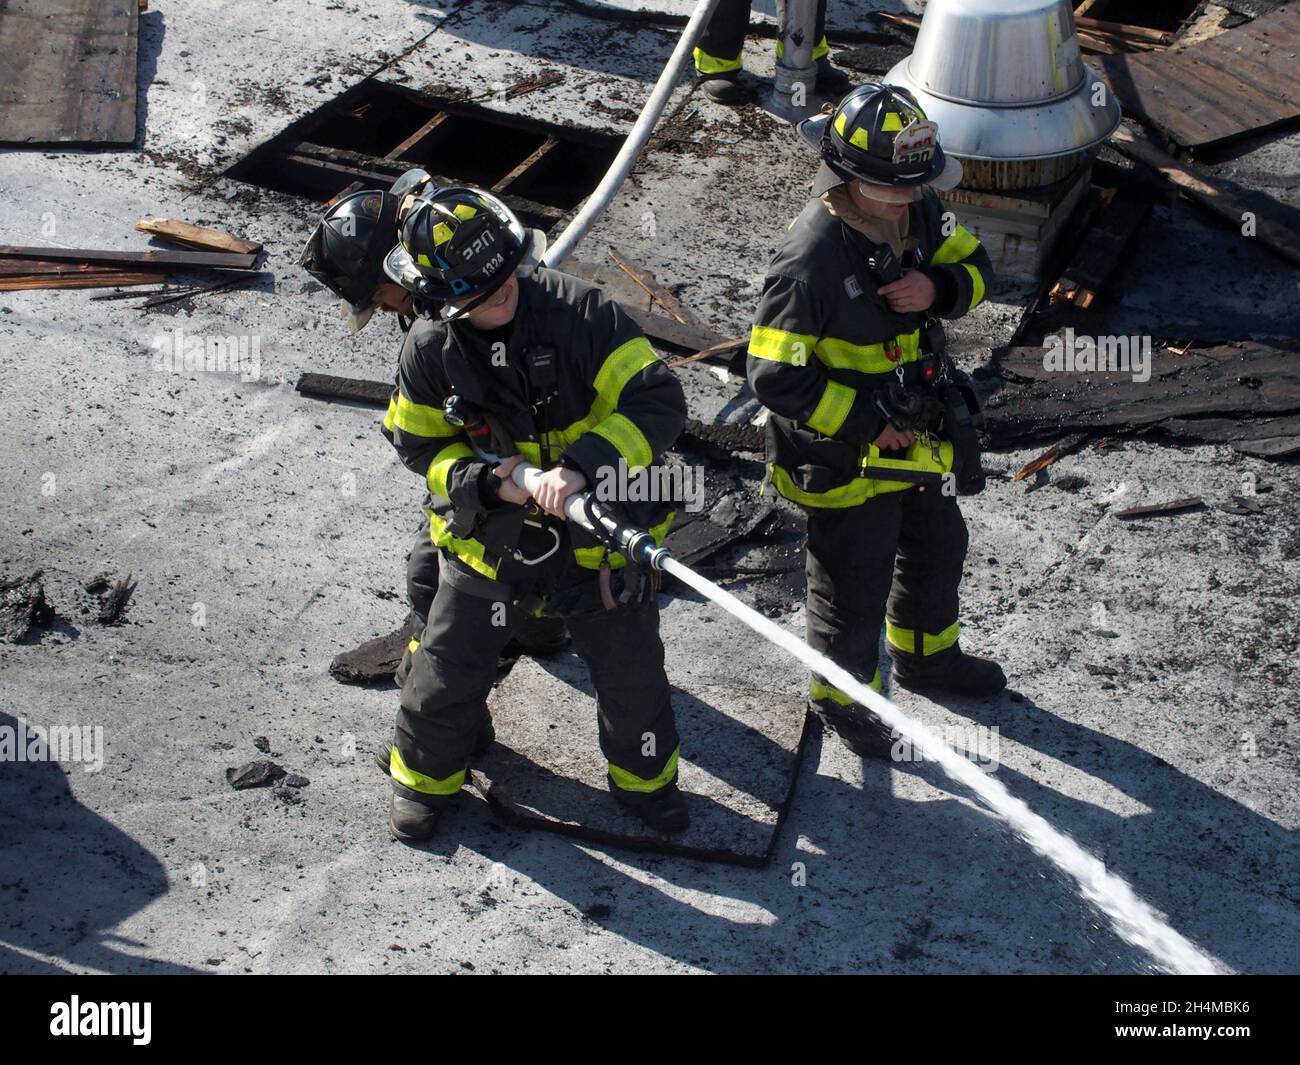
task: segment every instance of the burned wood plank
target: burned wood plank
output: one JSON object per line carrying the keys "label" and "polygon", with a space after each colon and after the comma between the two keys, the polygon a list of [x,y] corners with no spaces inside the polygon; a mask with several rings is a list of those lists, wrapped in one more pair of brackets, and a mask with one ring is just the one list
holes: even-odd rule
{"label": "burned wood plank", "polygon": [[0,6],[0,56],[4,57],[5,72],[0,87],[0,143],[29,145],[48,144],[132,144],[136,136],[137,57],[139,12],[136,0],[8,0]]}
{"label": "burned wood plank", "polygon": [[315,170],[318,184],[325,187],[334,187],[341,181],[357,182],[366,187],[387,188],[400,174],[401,167],[389,165],[386,161],[367,157],[366,168],[323,156],[327,153],[336,157],[345,153],[340,149],[322,149],[314,152],[307,146],[299,145],[297,150],[279,154],[276,159],[278,164],[310,172]]}
{"label": "burned wood plank", "polygon": [[1155,45],[1168,45],[1173,43],[1173,34],[1163,30],[1080,15],[1076,11],[1075,18],[1075,26],[1103,36],[1111,36],[1136,40]]}
{"label": "burned wood plank", "polygon": [[1120,519],[1129,520],[1142,517],[1159,516],[1194,510],[1204,509],[1204,504],[1202,498],[1198,496],[1183,498],[1161,503],[1130,508],[1122,511],[1115,512],[1114,516]]}
{"label": "burned wood plank", "polygon": [[[1220,442],[1252,436],[1287,435],[1298,430],[1286,428],[1288,418],[1300,418],[1300,344],[1289,342],[1285,348],[1251,341],[1194,350],[1182,357],[1152,349],[1147,380],[1140,380],[1139,366],[1101,371],[1082,369],[1047,370],[1043,366],[1045,349],[1016,349],[996,353],[994,364],[1020,365],[1025,373],[1014,372],[985,406],[985,430],[996,446],[1012,446],[1069,433],[1158,431],[1184,439]],[[1270,431],[1248,432],[1251,422],[1271,425]]]}
{"label": "burned wood plank", "polygon": [[161,273],[121,270],[110,267],[100,267],[82,263],[50,263],[21,259],[0,259],[0,291],[18,291],[42,289],[66,289],[144,285],[164,282],[167,276]]}
{"label": "burned wood plank", "polygon": [[199,226],[179,220],[166,218],[147,218],[137,222],[134,228],[138,231],[156,235],[193,249],[249,255],[259,253],[263,247],[261,243],[238,238],[228,233]]}
{"label": "burned wood plank", "polygon": [[295,387],[300,394],[326,399],[347,401],[387,408],[394,388],[394,383],[362,379],[347,378],[315,373],[304,373],[299,378]]}
{"label": "burned wood plank", "polygon": [[1235,451],[1254,457],[1277,459],[1300,454],[1300,435],[1274,436],[1256,440],[1235,441],[1231,445]]}
{"label": "burned wood plank", "polygon": [[532,167],[540,163],[556,150],[560,142],[554,137],[548,136],[541,146],[532,152],[493,185],[491,191],[499,194],[509,190],[511,186],[525,176]]}
{"label": "burned wood plank", "polygon": [[451,117],[450,112],[442,111],[432,117],[385,155],[385,159],[394,160],[410,158],[425,154],[446,132],[444,126]]}
{"label": "burned wood plank", "polygon": [[212,252],[152,250],[146,251],[116,251],[33,246],[0,246],[0,259],[28,259],[46,262],[68,262],[107,266],[152,266],[179,269],[196,268],[253,269],[256,255]]}
{"label": "burned wood plank", "polygon": [[15,276],[0,278],[0,291],[18,291],[76,289],[155,284],[165,280],[165,275],[105,272],[80,274]]}
{"label": "burned wood plank", "polygon": [[1087,438],[1087,434],[1079,433],[1065,438],[1037,456],[1019,470],[1012,479],[1017,482],[1044,469],[1053,464],[1066,455],[1076,450]]}
{"label": "burned wood plank", "polygon": [[1151,203],[1144,199],[1115,195],[1110,198],[1088,231],[1049,298],[1054,302],[1069,301],[1083,309],[1088,309],[1103,290],[1110,276],[1120,264],[1127,246],[1150,212]]}
{"label": "burned wood plank", "polygon": [[[1150,167],[1173,184],[1184,194],[1218,214],[1240,232],[1248,215],[1256,218],[1255,236],[1242,239],[1257,240],[1276,254],[1296,265],[1300,265],[1300,232],[1294,221],[1295,211],[1267,197],[1261,197],[1248,205],[1222,182],[1215,178],[1175,159],[1155,146],[1140,140],[1122,127],[1111,138],[1110,143],[1117,151]],[[1268,208],[1261,213],[1260,206]]]}

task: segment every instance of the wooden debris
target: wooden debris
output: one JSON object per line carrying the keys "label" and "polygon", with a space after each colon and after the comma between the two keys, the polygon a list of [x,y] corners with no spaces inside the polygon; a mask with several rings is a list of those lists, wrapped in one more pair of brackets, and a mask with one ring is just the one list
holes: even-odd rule
{"label": "wooden debris", "polygon": [[1013,477],[1013,482],[1017,482],[1044,469],[1053,464],[1061,458],[1077,449],[1088,436],[1083,433],[1077,433],[1065,438],[1037,456],[1018,471]]}
{"label": "wooden debris", "polygon": [[294,387],[300,394],[326,399],[348,401],[387,408],[394,388],[394,383],[362,379],[346,378],[314,373],[303,373]]}
{"label": "wooden debris", "polygon": [[1270,459],[1280,459],[1300,453],[1300,435],[1290,435],[1288,436],[1272,436],[1259,439],[1234,441],[1231,445],[1235,451],[1249,456]]}
{"label": "wooden debris", "polygon": [[921,23],[921,19],[915,16],[876,11],[871,13],[873,17],[913,31],[919,30]]}
{"label": "wooden debris", "polygon": [[749,341],[748,336],[741,338],[722,342],[688,356],[669,361],[666,366],[671,369],[690,364],[701,360],[745,347]]}
{"label": "wooden debris", "polygon": [[[1194,349],[1180,357],[1152,345],[1147,380],[1134,380],[1134,369],[1058,370],[1044,367],[1044,347],[998,349],[993,360],[1003,385],[985,404],[985,431],[996,447],[1022,446],[1032,440],[1053,439],[1067,433],[1128,433],[1154,431],[1181,439],[1220,443],[1300,435],[1300,343],[1288,342],[1282,347],[1254,341]],[[1130,346],[1142,338],[1126,338]]]}
{"label": "wooden debris", "polygon": [[37,571],[30,576],[10,581],[0,580],[0,641],[15,644],[23,643],[33,627],[45,627],[53,620],[54,612],[46,597],[42,580],[42,571]]}
{"label": "wooden debris", "polygon": [[[89,297],[91,301],[118,301],[128,299],[140,299],[150,294],[144,293],[127,291],[129,292],[116,292]],[[165,294],[173,290],[167,288],[165,278],[162,282],[163,287],[157,290],[154,294]]]}
{"label": "wooden debris", "polygon": [[20,291],[42,289],[69,289],[144,285],[161,283],[166,280],[166,275],[158,273],[119,270],[96,267],[85,264],[60,264],[57,268],[29,260],[0,260],[0,291]]}
{"label": "wooden debris", "polygon": [[551,71],[524,79],[506,88],[505,93],[506,99],[512,100],[535,91],[561,83],[566,79],[564,73],[559,71]]}
{"label": "wooden debris", "polygon": [[160,236],[187,247],[203,250],[255,255],[263,250],[261,243],[238,238],[223,232],[168,218],[150,218],[138,221],[134,228],[138,231]]}
{"label": "wooden debris", "polygon": [[273,278],[274,274],[268,271],[258,273],[238,275],[203,286],[194,287],[176,292],[166,292],[152,295],[142,303],[141,310],[146,311],[162,305],[192,297],[243,286],[256,282]]}
{"label": "wooden debris", "polygon": [[1127,113],[1137,115],[1185,148],[1203,147],[1286,123],[1300,115],[1300,65],[1295,58],[1300,47],[1300,5],[1287,5],[1266,16],[1184,48],[1155,53],[1109,55],[1101,60],[1102,70]]}
{"label": "wooden debris", "polygon": [[57,144],[131,145],[135,140],[137,113],[137,62],[139,10],[137,0],[8,0],[0,6],[0,54],[6,63],[0,93],[0,143],[28,145]]}
{"label": "wooden debris", "polygon": [[1256,240],[1293,264],[1300,265],[1300,228],[1294,222],[1294,210],[1279,204],[1270,197],[1258,196],[1248,205],[1223,183],[1187,164],[1182,163],[1153,145],[1140,140],[1121,126],[1108,142],[1119,152],[1154,169],[1190,198],[1202,204],[1221,216],[1240,233],[1248,214],[1256,218],[1255,235],[1241,239]]}
{"label": "wooden debris", "polygon": [[651,298],[679,323],[702,334],[709,334],[713,332],[691,312],[647,270],[633,261],[623,252],[610,245],[608,252],[611,260],[649,294]]}
{"label": "wooden debris", "polygon": [[1117,190],[1107,189],[1103,194],[1103,206],[1097,218],[1088,230],[1066,269],[1049,294],[1052,303],[1069,302],[1082,310],[1090,309],[1112,273],[1118,268],[1129,242],[1148,215],[1151,205],[1147,200],[1115,195]]}
{"label": "wooden debris", "polygon": [[136,584],[132,580],[133,574],[129,574],[126,578],[111,583],[102,598],[96,621],[102,624],[120,624]]}
{"label": "wooden debris", "polygon": [[130,267],[140,268],[147,267],[167,268],[176,270],[217,268],[250,270],[254,268],[256,255],[194,251],[170,251],[166,250],[128,251],[97,250],[34,246],[0,246],[0,259],[34,260],[39,262],[83,264],[121,268]]}
{"label": "wooden debris", "polygon": [[1102,38],[1114,38],[1127,43],[1132,42],[1135,46],[1144,45],[1151,47],[1167,46],[1173,43],[1173,34],[1157,29],[1079,15],[1076,11],[1075,22],[1077,27]]}
{"label": "wooden debris", "polygon": [[1199,496],[1179,499],[1151,505],[1130,508],[1119,512],[1115,512],[1114,516],[1121,519],[1128,520],[1144,517],[1165,515],[1197,509],[1204,509],[1203,500]]}

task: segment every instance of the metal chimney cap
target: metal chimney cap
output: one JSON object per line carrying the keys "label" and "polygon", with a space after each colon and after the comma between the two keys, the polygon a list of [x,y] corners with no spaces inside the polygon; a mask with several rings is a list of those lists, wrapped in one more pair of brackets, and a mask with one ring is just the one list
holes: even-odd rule
{"label": "metal chimney cap", "polygon": [[923,16],[914,51],[908,62],[912,82],[932,95],[954,101],[995,106],[1018,106],[1041,103],[1067,96],[1078,89],[1085,78],[1070,0],[930,0]]}
{"label": "metal chimney cap", "polygon": [[[1088,149],[1110,136],[1120,124],[1122,116],[1118,101],[1108,87],[1085,66],[1085,78],[1078,91],[1065,98],[1038,106],[1002,107],[955,102],[935,96],[910,80],[906,59],[895,66],[883,80],[912,90],[928,117],[937,123],[944,150],[955,157],[977,160],[1030,160],[1062,156]],[[1101,107],[1093,105],[1094,98],[1102,101]]]}
{"label": "metal chimney cap", "polygon": [[937,123],[945,150],[959,157],[984,160],[1022,160],[1051,158],[1085,150],[1111,135],[1121,120],[1120,108],[1113,94],[1082,61],[1070,0],[930,0],[923,16],[913,55],[895,66],[883,80],[913,91],[929,118]]}

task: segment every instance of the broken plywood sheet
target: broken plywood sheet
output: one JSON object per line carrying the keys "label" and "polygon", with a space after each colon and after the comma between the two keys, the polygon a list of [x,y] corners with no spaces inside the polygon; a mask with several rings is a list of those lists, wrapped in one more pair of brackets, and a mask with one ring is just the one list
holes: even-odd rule
{"label": "broken plywood sheet", "polygon": [[1137,114],[1187,148],[1209,145],[1286,122],[1300,115],[1300,65],[1296,57],[1300,44],[1300,9],[1293,5],[1196,44],[1157,53],[1118,53],[1100,58],[1105,77],[1128,113]]}
{"label": "broken plywood sheet", "polygon": [[0,57],[6,74],[0,87],[0,144],[132,144],[135,139],[139,0],[9,0],[0,6]]}
{"label": "broken plywood sheet", "polygon": [[769,861],[796,782],[805,731],[805,706],[802,698],[742,688],[692,682],[672,694],[682,748],[679,779],[693,820],[687,832],[671,837],[652,832],[608,795],[605,761],[598,744],[595,700],[586,667],[571,653],[539,662],[522,657],[489,700],[498,741],[472,770],[474,788],[507,820],[525,826],[559,833],[596,843],[750,866],[762,866]]}

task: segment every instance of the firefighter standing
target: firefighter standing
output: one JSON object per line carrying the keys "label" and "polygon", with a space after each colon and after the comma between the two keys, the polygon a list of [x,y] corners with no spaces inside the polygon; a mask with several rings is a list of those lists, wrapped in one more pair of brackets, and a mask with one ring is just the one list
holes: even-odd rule
{"label": "firefighter standing", "polygon": [[[339,298],[348,333],[355,334],[365,327],[377,309],[396,315],[403,335],[408,332],[414,315],[411,293],[388,278],[383,269],[384,259],[397,241],[399,219],[413,196],[430,182],[429,174],[417,169],[408,172],[389,190],[361,190],[341,197],[326,211],[305,246],[300,264],[320,283]],[[400,687],[410,667],[411,656],[425,625],[438,582],[438,552],[430,537],[428,521],[422,518],[407,563],[408,617],[400,631],[406,647],[394,678]],[[507,651],[543,655],[562,650],[568,643],[561,619],[538,618],[528,620]],[[396,407],[390,405],[388,419],[395,417]]]}
{"label": "firefighter standing", "polygon": [[[882,622],[896,682],[912,691],[993,694],[1007,683],[998,664],[966,654],[958,644],[958,589],[967,546],[967,531],[955,497],[982,487],[978,449],[970,419],[975,400],[969,381],[948,359],[939,318],[959,318],[980,303],[991,278],[990,258],[974,236],[945,216],[934,189],[951,189],[960,179],[960,164],[943,155],[936,128],[906,89],[871,84],[851,91],[832,112],[800,123],[799,132],[822,155],[811,198],[790,228],[768,269],[748,348],[748,378],[755,395],[771,412],[767,428],[771,479],[777,491],[807,512],[807,642],[879,691],[878,649]],[[888,756],[891,740],[879,719],[816,675],[809,682],[812,709],[860,755]]]}
{"label": "firefighter standing", "polygon": [[[693,52],[697,78],[705,92],[714,100],[721,103],[735,103],[740,97],[738,78],[742,68],[741,56],[750,16],[751,0],[720,0]],[[818,91],[834,95],[845,92],[850,86],[849,77],[832,65],[829,58],[829,45],[824,33],[826,0],[819,0],[815,32],[817,40],[811,55],[817,66],[816,87]],[[781,41],[777,41],[777,57],[781,56]]]}
{"label": "firefighter standing", "polygon": [[[407,335],[385,431],[406,466],[425,479],[433,499],[428,512],[431,536],[442,556],[441,579],[402,691],[390,764],[393,783],[389,831],[402,842],[427,838],[465,778],[467,763],[490,723],[486,707],[500,650],[531,614],[563,615],[577,652],[589,666],[597,693],[599,734],[612,794],[656,830],[684,830],[688,812],[676,783],[678,742],[658,631],[658,613],[651,577],[563,518],[563,501],[625,463],[629,473],[651,465],[675,440],[685,422],[685,395],[633,323],[595,290],[551,270],[515,274],[542,235],[524,230],[500,200],[476,188],[431,189],[407,214],[384,269],[414,296],[419,319]],[[626,504],[626,518],[662,540],[671,516],[663,503]],[[508,476],[521,457],[545,470],[533,501]],[[490,428],[492,454],[486,451],[464,431],[466,424]]]}

